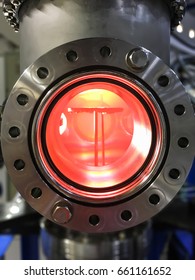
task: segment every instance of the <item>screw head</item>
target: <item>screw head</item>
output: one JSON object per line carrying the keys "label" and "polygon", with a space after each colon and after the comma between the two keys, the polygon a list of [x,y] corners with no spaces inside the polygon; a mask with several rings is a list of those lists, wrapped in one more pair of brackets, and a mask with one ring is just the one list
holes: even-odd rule
{"label": "screw head", "polygon": [[130,52],[127,56],[127,63],[130,67],[135,69],[140,70],[146,67],[148,63],[148,54],[145,50],[140,48],[141,49],[136,49]]}
{"label": "screw head", "polygon": [[58,223],[60,224],[64,224],[69,222],[72,216],[72,214],[68,206],[58,205],[56,205],[53,211],[52,216],[53,220]]}

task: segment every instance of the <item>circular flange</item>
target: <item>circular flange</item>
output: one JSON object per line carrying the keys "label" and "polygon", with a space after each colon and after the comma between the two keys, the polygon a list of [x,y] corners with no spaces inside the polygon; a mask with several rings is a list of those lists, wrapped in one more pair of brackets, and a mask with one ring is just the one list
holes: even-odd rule
{"label": "circular flange", "polygon": [[[194,112],[188,97],[175,73],[157,57],[149,51],[119,40],[114,39],[97,38],[76,41],[57,47],[40,58],[25,71],[14,87],[8,99],[4,110],[2,122],[2,149],[5,162],[13,182],[18,190],[31,206],[47,218],[69,228],[85,232],[105,232],[121,230],[134,226],[152,217],[167,205],[174,197],[185,181],[190,169],[194,156],[195,131],[194,120]],[[68,83],[76,78],[91,74],[94,73],[105,73],[116,76],[128,81],[132,82],[144,91],[147,97],[153,105],[159,117],[162,136],[160,142],[160,149],[153,169],[139,187],[123,196],[116,199],[108,198],[102,200],[90,199],[83,199],[80,195],[62,190],[53,178],[44,163],[43,158],[36,147],[37,131],[37,124],[44,118],[42,114],[51,98],[55,98],[56,90],[63,84]],[[146,53],[147,61],[142,67],[136,67],[129,58],[136,50]],[[69,218],[63,219],[64,208],[66,214]],[[103,48],[108,50],[104,56]],[[55,219],[57,212],[60,218]]]}

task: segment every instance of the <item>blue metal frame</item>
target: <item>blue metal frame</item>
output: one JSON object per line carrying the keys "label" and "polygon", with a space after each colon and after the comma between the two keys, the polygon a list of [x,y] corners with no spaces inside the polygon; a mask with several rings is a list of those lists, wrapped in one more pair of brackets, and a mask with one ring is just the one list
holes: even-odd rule
{"label": "blue metal frame", "polygon": [[3,259],[6,253],[6,252],[11,244],[13,240],[13,235],[0,235],[0,259]]}

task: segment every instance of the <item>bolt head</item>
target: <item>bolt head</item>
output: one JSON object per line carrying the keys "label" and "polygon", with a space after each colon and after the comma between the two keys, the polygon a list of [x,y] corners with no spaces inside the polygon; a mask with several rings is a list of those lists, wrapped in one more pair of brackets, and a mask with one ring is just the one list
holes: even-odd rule
{"label": "bolt head", "polygon": [[20,0],[11,0],[11,3],[15,6],[17,7],[18,6],[22,3],[21,2]]}
{"label": "bolt head", "polygon": [[69,222],[72,216],[72,214],[68,206],[57,205],[54,209],[52,215],[54,221],[60,224],[64,224]]}
{"label": "bolt head", "polygon": [[141,70],[147,66],[148,62],[148,54],[145,50],[140,48],[141,49],[136,49],[130,52],[127,57],[127,64],[132,68],[139,70]]}

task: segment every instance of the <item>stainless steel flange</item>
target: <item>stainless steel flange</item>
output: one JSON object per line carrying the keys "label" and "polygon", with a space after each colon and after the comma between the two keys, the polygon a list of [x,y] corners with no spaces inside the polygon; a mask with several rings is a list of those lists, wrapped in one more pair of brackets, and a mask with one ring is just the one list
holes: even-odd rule
{"label": "stainless steel flange", "polygon": [[[96,38],[80,40],[65,44],[52,50],[40,58],[23,73],[13,89],[8,99],[4,110],[2,124],[2,147],[4,160],[13,182],[21,194],[30,205],[47,218],[65,227],[84,232],[108,232],[122,230],[139,224],[155,215],[171,201],[184,183],[191,167],[194,156],[195,135],[194,112],[188,97],[175,73],[161,60],[149,51],[117,39]],[[128,84],[134,86],[134,92],[139,89],[140,95],[138,99],[146,106],[151,124],[153,138],[149,156],[135,176],[108,189],[103,187],[101,191],[83,185],[65,176],[63,177],[47,156],[45,136],[45,126],[52,110],[60,99],[67,95],[71,88],[79,86],[77,83],[88,83],[93,75],[98,79],[104,77],[114,84],[114,79],[123,84],[130,94]],[[80,164],[75,163],[75,171]]]}

